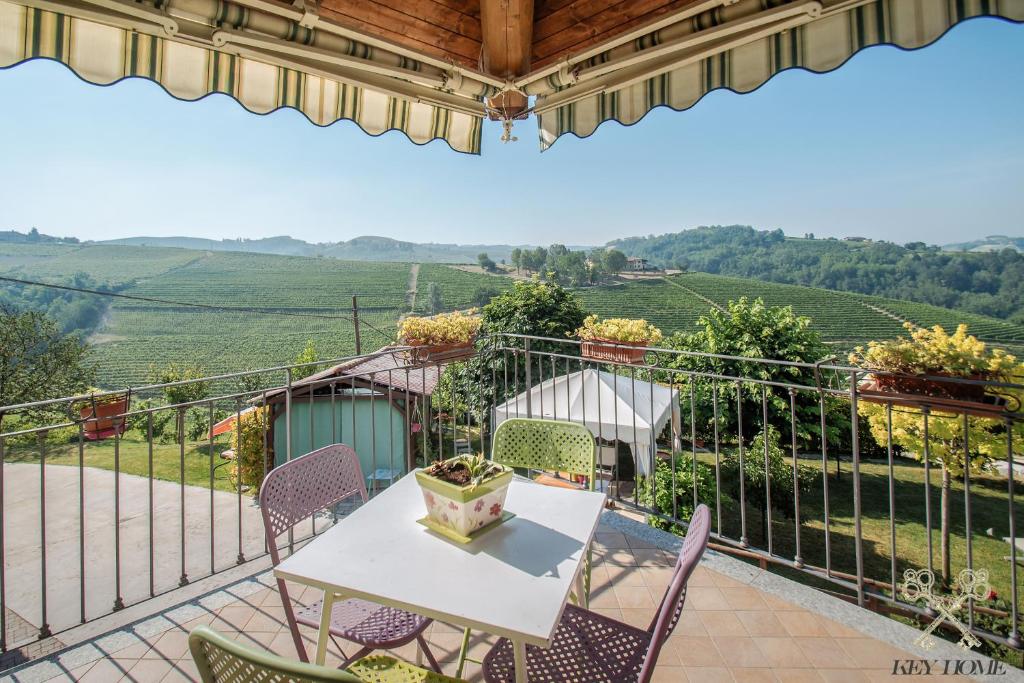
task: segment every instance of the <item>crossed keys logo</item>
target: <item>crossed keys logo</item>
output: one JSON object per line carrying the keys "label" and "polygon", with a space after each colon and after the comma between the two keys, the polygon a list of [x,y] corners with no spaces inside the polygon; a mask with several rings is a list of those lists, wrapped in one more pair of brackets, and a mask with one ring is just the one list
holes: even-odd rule
{"label": "crossed keys logo", "polygon": [[989,592],[988,571],[983,569],[978,570],[964,569],[958,575],[956,592],[947,595],[933,592],[935,580],[934,574],[927,569],[917,570],[908,569],[903,574],[904,581],[901,591],[904,598],[912,603],[923,598],[929,608],[937,613],[936,617],[914,642],[924,650],[932,650],[936,641],[932,635],[936,629],[947,621],[963,634],[957,645],[967,652],[982,643],[957,617],[957,613],[969,599],[983,600]]}

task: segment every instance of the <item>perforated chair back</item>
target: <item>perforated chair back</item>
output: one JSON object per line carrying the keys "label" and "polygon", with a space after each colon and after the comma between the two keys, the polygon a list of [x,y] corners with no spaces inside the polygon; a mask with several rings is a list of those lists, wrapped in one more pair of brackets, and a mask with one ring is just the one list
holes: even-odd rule
{"label": "perforated chair back", "polygon": [[685,600],[687,582],[707,548],[710,532],[710,514],[707,505],[700,504],[691,518],[679,557],[675,566],[673,577],[664,594],[658,610],[648,629],[652,637],[639,678],[639,683],[647,683],[653,675],[660,650],[680,619]]}
{"label": "perforated chair back", "polygon": [[361,679],[345,671],[286,659],[272,654],[242,645],[225,637],[207,626],[198,626],[189,634],[189,648],[203,683],[361,683]]}
{"label": "perforated chair back", "polygon": [[577,423],[542,419],[511,418],[499,425],[493,437],[492,460],[510,467],[569,473],[588,477],[590,488],[594,488],[596,453],[596,444],[593,435],[587,427]]}
{"label": "perforated chair back", "polygon": [[260,491],[260,504],[269,548],[273,564],[277,565],[280,560],[276,542],[277,537],[317,512],[332,506],[348,497],[359,494],[364,502],[368,498],[358,455],[350,446],[343,444],[334,444],[316,450],[292,460],[272,470],[265,478]]}

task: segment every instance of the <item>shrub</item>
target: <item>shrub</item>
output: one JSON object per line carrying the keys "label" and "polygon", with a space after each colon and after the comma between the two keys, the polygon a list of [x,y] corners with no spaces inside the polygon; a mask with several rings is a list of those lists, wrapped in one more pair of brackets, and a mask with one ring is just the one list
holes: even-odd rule
{"label": "shrub", "polygon": [[245,486],[249,486],[254,494],[258,492],[263,479],[267,454],[264,449],[264,439],[268,424],[268,412],[266,408],[260,407],[241,415],[240,424],[236,424],[231,440],[231,446],[235,453],[235,461],[232,467],[232,474],[236,481]]}
{"label": "shrub", "polygon": [[[683,454],[674,454],[675,471],[670,463],[663,460],[658,460],[653,477],[643,477],[638,481],[637,492],[638,502],[670,516],[674,514],[681,520],[688,520],[694,512],[694,470],[692,456]],[[716,499],[716,486],[714,469],[703,463],[696,462],[696,483],[698,502],[714,507]],[[676,533],[681,533],[683,529],[681,525],[669,522],[649,515],[648,522],[651,526]],[[673,507],[673,473],[675,481],[675,507]]]}
{"label": "shrub", "polygon": [[[789,516],[793,515],[794,485],[791,457],[779,446],[779,432],[770,425],[768,429],[767,459],[769,480],[765,475],[765,436],[763,430],[756,435],[744,452],[743,467],[744,501],[763,510],[768,499],[768,485],[770,481],[770,500],[772,507]],[[723,492],[735,500],[740,501],[740,477],[739,454],[735,452],[724,458],[720,466]],[[798,464],[797,473],[801,492],[808,492],[814,477],[813,469]]]}

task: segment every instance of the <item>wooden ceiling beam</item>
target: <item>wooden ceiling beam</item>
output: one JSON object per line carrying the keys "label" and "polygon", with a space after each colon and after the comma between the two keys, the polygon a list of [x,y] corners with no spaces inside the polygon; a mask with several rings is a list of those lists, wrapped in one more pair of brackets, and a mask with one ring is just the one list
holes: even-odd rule
{"label": "wooden ceiling beam", "polygon": [[695,4],[697,0],[631,0],[627,2],[606,2],[606,8],[582,21],[580,17],[593,9],[594,5],[590,0],[578,0],[556,10],[537,22],[538,36],[532,47],[532,65],[534,69],[540,69],[573,54],[578,54],[601,43],[677,12]]}
{"label": "wooden ceiling beam", "polygon": [[[447,28],[442,28],[408,13],[415,10],[400,11],[376,2],[349,0],[321,0],[319,14],[351,29],[403,44],[433,56],[452,59],[461,65],[476,68],[480,50],[480,41]],[[468,33],[473,29],[465,28]]]}
{"label": "wooden ceiling beam", "polygon": [[492,76],[505,79],[509,79],[526,74],[530,70],[533,38],[534,12],[534,0],[481,0],[480,16],[483,39],[480,69]]}

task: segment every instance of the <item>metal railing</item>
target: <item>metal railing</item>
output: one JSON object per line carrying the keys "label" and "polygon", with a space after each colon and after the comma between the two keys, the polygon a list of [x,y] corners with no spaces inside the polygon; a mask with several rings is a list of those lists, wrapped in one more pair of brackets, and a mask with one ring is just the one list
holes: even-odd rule
{"label": "metal railing", "polygon": [[[974,570],[976,545],[984,542],[988,558],[1002,535],[1016,539],[1014,435],[1024,417],[1017,404],[988,400],[986,405],[876,391],[870,381],[879,377],[835,362],[799,363],[653,348],[636,364],[584,358],[576,341],[501,334],[479,340],[473,355],[420,362],[397,346],[374,354],[131,388],[133,405],[118,413],[109,439],[88,439],[94,417],[82,418],[81,406],[128,394],[119,390],[0,408],[0,649],[19,647],[11,622],[28,623],[42,639],[267,554],[254,488],[272,466],[329,443],[346,442],[359,452],[371,495],[408,470],[435,458],[462,452],[488,452],[496,423],[514,416],[586,421],[602,452],[601,482],[617,505],[645,512],[652,523],[678,530],[698,501],[714,510],[714,540],[719,547],[866,606],[924,620],[933,613],[901,596],[902,569],[936,569],[936,481],[932,448],[951,449],[950,420],[969,436],[982,420],[992,434],[1005,433],[1005,478],[964,468],[955,482],[945,473],[949,566]],[[984,567],[1008,596],[1000,608],[966,601],[966,627],[991,644],[1020,650],[1017,545],[1011,542],[1003,565]],[[919,420],[925,451],[903,459],[893,438],[893,426]],[[1019,384],[961,380],[990,393],[1021,392]],[[282,540],[293,547],[331,521],[312,519],[307,534]],[[176,389],[204,389],[178,403],[166,400]],[[876,430],[864,423],[864,402],[876,406]],[[212,434],[216,420],[235,418],[226,436]],[[264,417],[247,437],[244,428],[253,410]],[[231,449],[230,434],[242,425],[242,443]],[[670,396],[667,418],[655,394]],[[958,444],[970,456],[973,446],[966,438]]]}

